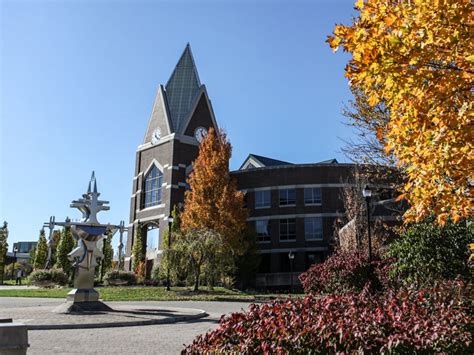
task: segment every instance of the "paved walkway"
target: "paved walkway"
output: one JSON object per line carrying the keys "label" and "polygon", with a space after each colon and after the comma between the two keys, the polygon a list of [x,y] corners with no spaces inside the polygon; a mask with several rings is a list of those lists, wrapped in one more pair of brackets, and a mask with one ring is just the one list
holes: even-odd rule
{"label": "paved walkway", "polygon": [[166,307],[162,306],[158,307],[147,304],[143,305],[132,305],[127,302],[107,302],[107,305],[111,307],[114,311],[109,311],[91,312],[87,314],[63,314],[54,312],[57,306],[65,301],[58,300],[58,302],[51,302],[36,304],[35,306],[29,307],[22,304],[15,304],[0,309],[0,318],[11,318],[18,322],[27,325],[29,330],[71,329],[92,328],[118,327],[123,326],[136,326],[156,324],[161,324],[192,320],[205,317],[207,316],[206,312],[202,310],[187,308]]}
{"label": "paved walkway", "polygon": [[[106,302],[114,307],[123,306],[137,308],[185,308],[206,310],[210,317],[177,323],[116,328],[50,330],[30,330],[28,334],[30,345],[29,354],[177,354],[184,348],[184,344],[189,344],[196,336],[216,327],[221,315],[246,309],[250,303],[232,302],[198,302],[194,301],[170,302],[161,302],[152,301],[148,302]],[[61,303],[61,299],[19,298],[0,298],[0,316],[8,316],[9,311],[19,307],[24,309],[25,314],[34,313],[38,308],[45,307],[53,308]]]}
{"label": "paved walkway", "polygon": [[17,290],[34,289],[38,289],[39,287],[31,285],[0,285],[0,290]]}

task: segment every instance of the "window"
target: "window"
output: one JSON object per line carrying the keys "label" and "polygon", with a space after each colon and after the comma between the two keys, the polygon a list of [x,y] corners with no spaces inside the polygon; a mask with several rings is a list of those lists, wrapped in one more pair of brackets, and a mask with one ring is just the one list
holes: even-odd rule
{"label": "window", "polygon": [[322,240],[323,236],[322,231],[322,218],[318,217],[310,217],[304,219],[305,225],[305,239],[308,240]]}
{"label": "window", "polygon": [[157,205],[161,203],[162,195],[163,173],[154,165],[145,178],[144,189],[143,208],[145,208]]}
{"label": "window", "polygon": [[296,201],[296,190],[294,189],[283,189],[279,190],[279,200],[280,206],[295,205]]}
{"label": "window", "polygon": [[318,188],[305,188],[304,191],[304,198],[305,204],[320,204],[321,202],[321,188],[317,187]]}
{"label": "window", "polygon": [[270,233],[270,221],[268,220],[257,220],[255,221],[255,225],[257,236],[257,241],[260,242],[268,242],[271,240]]}
{"label": "window", "polygon": [[279,223],[280,231],[280,241],[284,241],[295,240],[296,238],[296,234],[295,219],[280,219]]}
{"label": "window", "polygon": [[263,190],[259,191],[255,191],[255,208],[267,208],[271,206],[271,190]]}

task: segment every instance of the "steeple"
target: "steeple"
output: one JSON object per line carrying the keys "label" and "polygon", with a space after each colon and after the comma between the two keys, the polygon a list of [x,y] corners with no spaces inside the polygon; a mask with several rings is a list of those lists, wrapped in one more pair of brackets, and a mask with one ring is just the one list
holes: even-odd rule
{"label": "steeple", "polygon": [[199,78],[192,54],[190,46],[188,42],[172,74],[165,87],[168,106],[174,131],[179,133],[183,128],[183,126],[201,86]]}
{"label": "steeple", "polygon": [[170,134],[184,135],[193,137],[196,125],[206,127],[217,127],[211,103],[208,97],[205,85],[201,84],[191,50],[188,42],[166,85],[159,85],[151,115],[148,122],[148,126],[143,140],[143,144],[155,143]]}

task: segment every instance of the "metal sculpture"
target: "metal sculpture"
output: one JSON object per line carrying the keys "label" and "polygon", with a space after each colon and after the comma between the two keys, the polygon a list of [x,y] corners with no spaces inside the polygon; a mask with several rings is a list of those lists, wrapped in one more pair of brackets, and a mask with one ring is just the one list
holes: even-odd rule
{"label": "metal sculpture", "polygon": [[[112,236],[118,230],[124,232],[124,224],[123,220],[119,225],[101,224],[97,218],[98,212],[109,210],[109,201],[99,200],[100,194],[97,189],[97,184],[94,171],[91,178],[87,191],[80,199],[71,201],[70,207],[78,209],[82,214],[82,219],[78,222],[72,221],[68,219],[64,222],[56,222],[54,216],[50,218],[50,222],[48,226],[50,229],[50,240],[49,245],[52,246],[52,235],[54,226],[70,227],[73,236],[77,242],[77,247],[67,255],[74,268],[74,289],[68,293],[66,304],[59,307],[54,311],[63,313],[83,311],[88,311],[109,310],[110,308],[101,302],[99,302],[99,294],[94,288],[94,284],[95,268],[103,257],[102,246],[101,242],[108,232],[112,232]],[[48,263],[50,264],[51,256],[49,250],[48,257]]]}

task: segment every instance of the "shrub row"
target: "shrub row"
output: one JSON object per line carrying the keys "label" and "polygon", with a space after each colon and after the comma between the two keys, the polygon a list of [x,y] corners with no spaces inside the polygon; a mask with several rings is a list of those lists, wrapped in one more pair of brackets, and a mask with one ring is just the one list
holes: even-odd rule
{"label": "shrub row", "polygon": [[468,330],[469,320],[467,309],[459,293],[460,286],[452,283],[432,290],[404,290],[397,293],[389,292],[384,295],[371,293],[366,289],[359,293],[348,293],[340,295],[331,295],[318,298],[312,295],[299,299],[280,300],[260,305],[251,305],[249,311],[221,318],[218,329],[196,338],[193,343],[183,350],[183,353],[229,352],[248,353],[289,353],[293,354],[324,353],[433,353],[441,352],[454,353],[469,353],[472,337]]}
{"label": "shrub row", "polygon": [[319,293],[327,294],[331,293],[340,294],[350,292],[360,292],[368,285],[372,291],[380,291],[394,286],[395,281],[389,278],[389,266],[393,261],[393,259],[380,259],[376,257],[370,265],[366,253],[356,252],[337,251],[323,263],[318,264],[314,264],[305,272],[300,275],[300,281],[306,294],[314,293],[321,294]]}
{"label": "shrub row", "polygon": [[68,282],[68,277],[66,273],[61,269],[40,269],[34,271],[29,275],[29,279],[32,284],[37,286],[46,287],[52,287],[58,285],[66,285]]}
{"label": "shrub row", "polygon": [[137,282],[137,277],[135,273],[127,271],[117,270],[112,270],[107,273],[104,277],[105,283],[108,285],[114,286],[131,285],[135,285]]}

